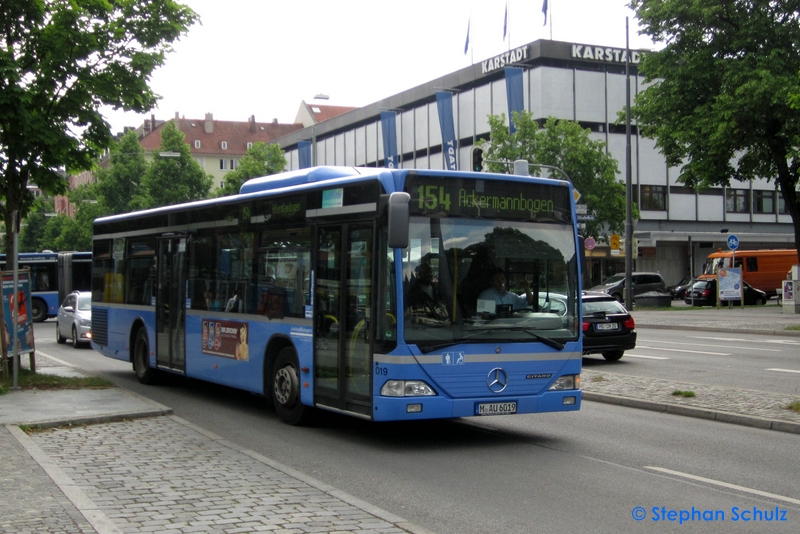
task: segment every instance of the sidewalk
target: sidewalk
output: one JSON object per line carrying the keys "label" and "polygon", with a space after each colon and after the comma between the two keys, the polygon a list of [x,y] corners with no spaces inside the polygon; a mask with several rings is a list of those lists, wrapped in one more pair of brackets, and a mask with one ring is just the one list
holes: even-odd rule
{"label": "sidewalk", "polygon": [[[5,460],[0,485],[0,533],[137,533],[254,532],[258,531],[348,533],[427,533],[424,529],[270,459],[243,448],[171,414],[172,410],[119,387],[101,390],[17,391],[0,397],[0,457]],[[630,376],[583,369],[584,399],[796,433],[800,433],[800,414],[782,408],[797,397]],[[772,305],[742,309],[634,310],[637,328],[673,328],[800,336],[800,331],[784,332],[783,328],[800,324],[800,315],[783,314],[780,306]],[[37,358],[37,371],[66,374],[76,371],[40,354]],[[677,398],[671,395],[675,389],[703,392],[693,399]],[[44,432],[24,433],[20,425],[56,427]]]}

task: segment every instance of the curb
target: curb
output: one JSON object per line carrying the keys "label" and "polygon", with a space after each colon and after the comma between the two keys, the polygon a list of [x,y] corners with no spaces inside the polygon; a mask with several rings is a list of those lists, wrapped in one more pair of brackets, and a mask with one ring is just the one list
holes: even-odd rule
{"label": "curb", "polygon": [[582,391],[582,399],[597,402],[652,411],[692,417],[726,423],[797,434],[800,434],[800,423],[770,419],[702,408],[650,401],[621,396]]}

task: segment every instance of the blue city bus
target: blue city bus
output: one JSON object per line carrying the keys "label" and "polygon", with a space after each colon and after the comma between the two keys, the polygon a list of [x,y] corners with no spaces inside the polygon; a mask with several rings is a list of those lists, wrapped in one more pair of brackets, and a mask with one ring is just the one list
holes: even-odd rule
{"label": "blue city bus", "polygon": [[[94,224],[92,299],[93,327],[92,347],[107,356],[130,362],[140,382],[152,383],[168,372],[249,391],[270,398],[280,419],[292,425],[307,422],[314,410],[327,410],[375,421],[393,421],[579,410],[581,399],[580,263],[572,185],[566,180],[471,172],[372,168],[316,167],[249,180],[236,195],[100,218]],[[525,294],[523,306],[499,304],[484,292],[497,269],[503,269],[510,290]],[[423,290],[436,286],[436,299],[415,303],[408,297],[418,283]]]}
{"label": "blue city bus", "polygon": [[[57,315],[59,305],[69,293],[76,290],[89,291],[91,287],[91,275],[92,261],[91,252],[41,252],[31,253],[25,252],[18,254],[18,268],[22,270],[29,270],[31,283],[31,313],[33,322],[41,322]],[[11,270],[6,265],[6,254],[0,254],[0,270]]]}

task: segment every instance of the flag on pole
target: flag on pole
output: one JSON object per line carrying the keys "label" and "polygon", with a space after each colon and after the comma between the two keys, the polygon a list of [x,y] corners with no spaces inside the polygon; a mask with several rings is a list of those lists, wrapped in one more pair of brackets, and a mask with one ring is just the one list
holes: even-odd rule
{"label": "flag on pole", "polygon": [[543,11],[544,17],[544,21],[543,25],[544,27],[547,23],[547,14],[548,4],[548,0],[543,0],[542,13]]}
{"label": "flag on pole", "polygon": [[506,2],[504,18],[503,36],[503,40],[505,40],[507,35],[508,12],[508,2]]}
{"label": "flag on pole", "polygon": [[467,31],[466,40],[464,48],[464,54],[466,55],[468,51],[469,47],[470,29],[471,18],[469,19],[468,20],[468,26]]}

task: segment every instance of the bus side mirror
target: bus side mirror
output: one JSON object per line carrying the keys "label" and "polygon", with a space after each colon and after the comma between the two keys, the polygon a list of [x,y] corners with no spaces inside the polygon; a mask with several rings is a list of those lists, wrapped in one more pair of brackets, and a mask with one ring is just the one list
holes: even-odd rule
{"label": "bus side mirror", "polygon": [[409,245],[409,231],[410,215],[409,210],[410,194],[403,192],[394,192],[389,195],[388,208],[388,246],[391,248],[407,248]]}

